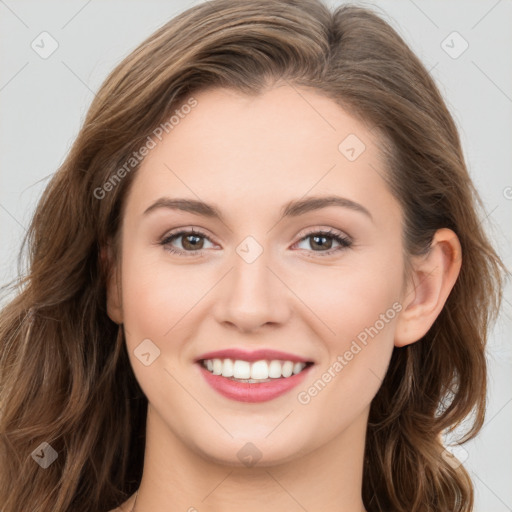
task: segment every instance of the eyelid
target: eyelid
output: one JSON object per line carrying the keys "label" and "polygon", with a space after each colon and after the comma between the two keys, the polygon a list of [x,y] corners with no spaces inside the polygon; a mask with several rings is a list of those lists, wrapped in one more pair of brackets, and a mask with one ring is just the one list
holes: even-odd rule
{"label": "eyelid", "polygon": [[[313,228],[308,228],[297,235],[299,237],[297,241],[300,241],[304,238],[312,234],[327,233],[334,236],[335,235],[346,238],[352,241],[352,237],[345,232],[331,227],[317,227]],[[196,228],[195,226],[186,226],[181,228],[177,228],[166,233],[160,238],[160,242],[179,234],[188,234],[193,233],[206,238],[213,243],[214,243],[210,236],[200,228]]]}
{"label": "eyelid", "polygon": [[[172,238],[178,238],[182,236],[195,234],[210,241],[211,243],[216,245],[209,235],[200,229],[191,226],[189,227],[177,228],[166,233],[159,239],[158,244],[164,246],[168,244]],[[185,251],[177,250],[177,252],[186,252],[192,255],[194,254],[198,254],[205,249],[200,249],[194,252],[192,251]]]}
{"label": "eyelid", "polygon": [[306,250],[307,256],[311,258],[311,254],[314,254],[313,258],[325,256],[326,257],[332,256],[352,247],[354,243],[352,237],[337,229],[329,227],[330,228],[313,228],[301,234],[298,241],[294,243],[292,247],[306,239],[314,235],[326,236],[335,240],[339,245],[339,247],[333,248],[326,251],[318,251]]}
{"label": "eyelid", "polygon": [[314,228],[308,228],[304,231],[299,234],[299,242],[306,237],[311,235],[320,233],[327,234],[330,236],[336,236],[350,240],[352,243],[353,238],[344,231],[335,228],[329,227],[316,227]]}
{"label": "eyelid", "polygon": [[[310,253],[315,253],[320,256],[328,256],[349,248],[353,245],[353,240],[351,236],[342,231],[335,228],[327,227],[329,228],[314,227],[316,228],[309,228],[301,233],[297,241],[293,243],[292,247],[313,235],[323,235],[334,239],[340,246],[336,248],[325,251],[307,251]],[[165,246],[170,243],[172,238],[178,238],[182,236],[194,234],[206,239],[215,245],[215,242],[200,228],[198,229],[192,226],[175,229],[167,233],[159,240],[158,244]],[[188,251],[172,248],[165,249],[172,253],[188,256],[194,256],[198,257],[203,256],[206,249],[199,249],[192,251]]]}

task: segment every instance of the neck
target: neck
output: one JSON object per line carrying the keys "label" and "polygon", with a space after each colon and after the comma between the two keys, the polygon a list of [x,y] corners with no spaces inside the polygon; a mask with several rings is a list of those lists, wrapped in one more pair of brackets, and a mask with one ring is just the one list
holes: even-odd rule
{"label": "neck", "polygon": [[161,512],[172,510],[211,512],[260,512],[264,503],[265,512],[316,510],[327,512],[364,512],[361,496],[364,444],[368,410],[338,436],[322,444],[322,440],[317,440],[317,447],[308,453],[301,455],[294,454],[288,461],[264,462],[264,457],[253,467],[243,467],[235,456],[232,465],[209,459],[206,454],[195,451],[172,432],[155,410],[149,406],[148,410],[145,455],[143,475],[136,502],[135,512]]}

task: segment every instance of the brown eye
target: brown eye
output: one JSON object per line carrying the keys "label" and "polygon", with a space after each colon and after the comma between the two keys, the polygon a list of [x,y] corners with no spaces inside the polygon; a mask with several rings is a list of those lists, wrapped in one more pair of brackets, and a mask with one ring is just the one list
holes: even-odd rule
{"label": "brown eye", "polygon": [[314,242],[311,244],[312,248],[313,248],[317,247],[329,249],[332,247],[333,242],[333,238],[323,235],[311,235],[307,238],[309,238]]}
{"label": "brown eye", "polygon": [[[200,232],[192,230],[181,230],[181,231],[169,234],[162,239],[159,245],[163,245],[169,252],[188,256],[188,255],[192,256],[197,255],[204,249],[204,241],[207,240],[211,243],[208,237],[204,234]],[[181,248],[171,244],[177,241],[181,241]]]}
{"label": "brown eye", "polygon": [[[351,246],[352,242],[349,238],[344,236],[339,233],[331,231],[321,231],[317,232],[311,232],[302,238],[299,243],[309,239],[309,248],[305,249],[314,252],[319,253],[319,255],[329,255],[347,248]],[[339,247],[333,247],[333,243],[339,244]]]}
{"label": "brown eye", "polygon": [[201,236],[195,235],[181,235],[182,239],[182,245],[184,249],[192,250],[196,250],[201,249],[204,244],[204,240],[200,240],[203,238]]}

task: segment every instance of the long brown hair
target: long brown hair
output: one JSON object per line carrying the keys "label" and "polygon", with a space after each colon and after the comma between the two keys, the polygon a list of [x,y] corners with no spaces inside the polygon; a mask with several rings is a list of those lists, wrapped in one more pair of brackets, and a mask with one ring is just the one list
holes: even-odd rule
{"label": "long brown hair", "polygon": [[[483,425],[486,395],[485,349],[488,330],[499,309],[505,268],[488,240],[479,218],[483,206],[468,174],[456,126],[431,76],[395,30],[373,11],[347,4],[331,11],[318,0],[212,0],[184,12],[161,27],[116,67],[95,96],[81,129],[67,157],[43,193],[21,249],[28,249],[27,272],[9,288],[17,292],[0,311],[0,501],[3,512],[108,510],[121,504],[139,485],[143,464],[147,403],[128,361],[123,331],[106,316],[106,284],[109,269],[100,252],[118,234],[125,196],[138,166],[127,169],[126,164],[159,125],[198,90],[216,85],[256,95],[278,80],[314,89],[332,99],[354,116],[371,124],[380,136],[390,189],[402,205],[404,220],[404,250],[410,255],[426,252],[436,229],[452,228],[461,241],[463,260],[461,273],[438,319],[420,342],[394,350],[387,375],[370,408],[363,480],[363,500],[369,512],[472,511],[474,490],[467,472],[443,456],[442,434],[470,415],[471,423],[465,439],[473,437]],[[48,450],[47,442],[58,456],[46,469],[35,463],[34,450]]]}

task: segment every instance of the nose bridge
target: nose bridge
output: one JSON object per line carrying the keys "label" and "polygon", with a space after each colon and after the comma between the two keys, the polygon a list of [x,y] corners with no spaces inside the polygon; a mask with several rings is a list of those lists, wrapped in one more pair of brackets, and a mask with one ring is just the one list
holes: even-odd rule
{"label": "nose bridge", "polygon": [[222,291],[217,303],[217,320],[221,322],[228,322],[237,326],[242,330],[251,330],[267,323],[279,323],[285,320],[287,312],[286,288],[268,267],[272,267],[270,248],[264,248],[253,236],[248,236],[236,247],[232,262],[233,266],[231,271],[226,278]]}

